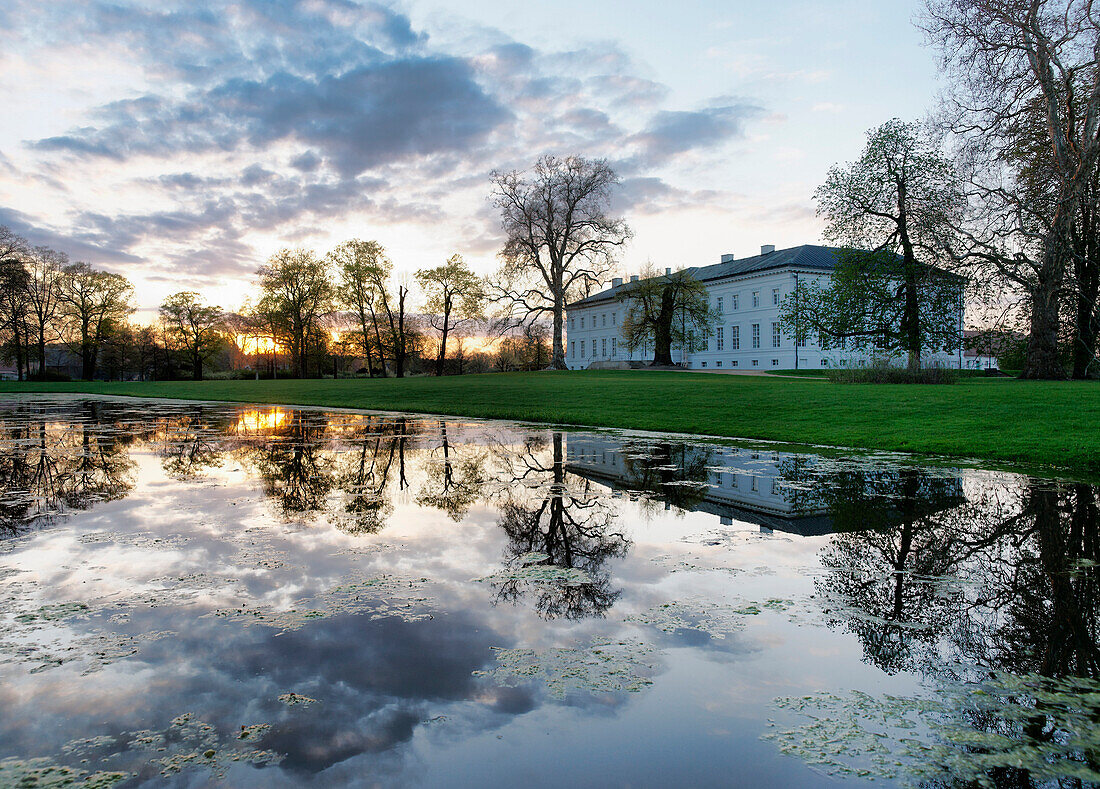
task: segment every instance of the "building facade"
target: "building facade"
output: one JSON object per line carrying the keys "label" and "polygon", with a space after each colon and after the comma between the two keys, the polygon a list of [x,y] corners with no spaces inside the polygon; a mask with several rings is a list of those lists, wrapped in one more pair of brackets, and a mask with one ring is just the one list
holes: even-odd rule
{"label": "building facade", "polygon": [[[883,358],[898,359],[900,355],[848,349],[814,334],[798,345],[781,329],[780,316],[784,299],[793,292],[799,282],[818,282],[826,288],[837,263],[836,248],[807,245],[781,250],[765,245],[758,256],[739,260],[724,254],[719,264],[689,269],[692,276],[706,286],[710,304],[716,316],[714,324],[699,333],[691,348],[673,347],[673,362],[689,369],[726,370],[778,370],[871,365]],[[629,284],[615,278],[610,288],[566,306],[566,362],[569,369],[585,369],[617,362],[645,362],[653,360],[653,346],[627,350],[620,330],[628,305],[618,297]],[[927,352],[924,363],[957,368],[962,366],[962,350]],[[961,305],[956,319],[961,339],[963,320]]]}

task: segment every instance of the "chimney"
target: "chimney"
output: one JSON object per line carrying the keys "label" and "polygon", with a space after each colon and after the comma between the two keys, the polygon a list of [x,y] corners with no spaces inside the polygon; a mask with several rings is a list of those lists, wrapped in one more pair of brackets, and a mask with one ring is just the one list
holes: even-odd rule
{"label": "chimney", "polygon": [[761,255],[765,255],[775,252],[775,245],[761,245]]}
{"label": "chimney", "polygon": [[612,279],[612,287],[615,288],[619,287],[623,284],[623,280],[621,277],[617,277]]}
{"label": "chimney", "polygon": [[630,278],[630,282],[637,282],[639,278],[638,275],[631,275]]}
{"label": "chimney", "polygon": [[720,262],[723,264],[732,263],[735,259],[735,255],[732,253],[723,253],[720,258]]}
{"label": "chimney", "polygon": [[665,276],[670,276],[672,272],[672,270],[670,267],[666,267],[665,272]]}

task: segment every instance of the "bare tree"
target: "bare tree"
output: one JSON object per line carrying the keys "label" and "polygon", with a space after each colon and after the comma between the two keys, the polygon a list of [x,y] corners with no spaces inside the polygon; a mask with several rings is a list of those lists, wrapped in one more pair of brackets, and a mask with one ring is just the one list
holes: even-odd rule
{"label": "bare tree", "polygon": [[[28,306],[27,293],[28,272],[24,261],[30,248],[25,240],[4,226],[0,226],[0,312],[0,327],[10,335],[12,346],[12,354],[16,363],[17,377],[23,380],[26,360]],[[29,364],[26,370],[29,374]]]}
{"label": "bare tree", "polygon": [[[954,80],[954,91],[948,98],[949,122],[956,132],[976,140],[998,156],[1017,144],[1017,120],[1036,102],[1044,117],[1053,175],[1052,209],[1034,231],[1025,224],[1017,230],[1032,240],[1036,254],[1019,254],[1003,241],[1003,225],[984,238],[975,232],[977,256],[1028,290],[1031,333],[1023,376],[1030,378],[1065,378],[1065,371],[1058,357],[1060,302],[1072,253],[1072,223],[1080,199],[1100,155],[1100,70],[1096,66],[1100,50],[1100,18],[1091,0],[926,0],[925,29],[943,54],[943,64]],[[986,196],[1026,213],[1026,209],[996,184],[985,187]]]}
{"label": "bare tree", "polygon": [[25,286],[30,317],[33,322],[38,354],[38,373],[41,378],[46,374],[46,348],[47,342],[61,338],[56,321],[60,307],[62,270],[68,263],[68,256],[46,247],[40,246],[29,250],[23,259],[28,278]]}
{"label": "bare tree", "polygon": [[608,215],[612,193],[620,181],[606,160],[591,160],[573,156],[562,159],[549,155],[541,157],[529,172],[492,172],[493,200],[499,210],[506,241],[500,255],[504,265],[493,297],[524,323],[550,315],[553,326],[551,369],[565,369],[564,322],[565,307],[570,298],[587,292],[607,277],[616,254],[633,235],[623,219]]}

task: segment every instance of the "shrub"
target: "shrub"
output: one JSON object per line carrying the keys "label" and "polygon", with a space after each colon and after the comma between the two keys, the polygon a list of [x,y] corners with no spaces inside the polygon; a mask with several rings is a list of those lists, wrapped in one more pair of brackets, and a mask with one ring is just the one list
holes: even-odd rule
{"label": "shrub", "polygon": [[876,364],[869,367],[846,367],[829,369],[826,374],[829,381],[837,383],[904,384],[953,384],[960,378],[959,371],[941,366],[922,367],[919,371],[911,371],[907,368],[885,364]]}

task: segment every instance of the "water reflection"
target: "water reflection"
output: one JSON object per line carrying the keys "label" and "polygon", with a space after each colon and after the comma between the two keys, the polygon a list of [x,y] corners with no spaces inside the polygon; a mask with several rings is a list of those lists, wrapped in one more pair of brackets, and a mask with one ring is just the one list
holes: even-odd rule
{"label": "water reflection", "polygon": [[[763,786],[819,786],[846,771],[930,786],[1082,786],[1100,777],[1100,542],[1096,488],[998,473],[907,465],[892,457],[862,458],[431,419],[280,408],[29,398],[0,402],[0,705],[0,785],[14,784],[50,764],[74,775],[122,771],[127,785],[298,785],[455,784],[465,763],[489,784],[621,784],[725,785],[735,773]],[[787,707],[813,719],[806,727],[784,718],[779,748],[761,741],[777,695],[817,693]],[[644,732],[677,748],[623,748],[623,731]],[[889,720],[909,722],[895,733],[875,727]]]}

